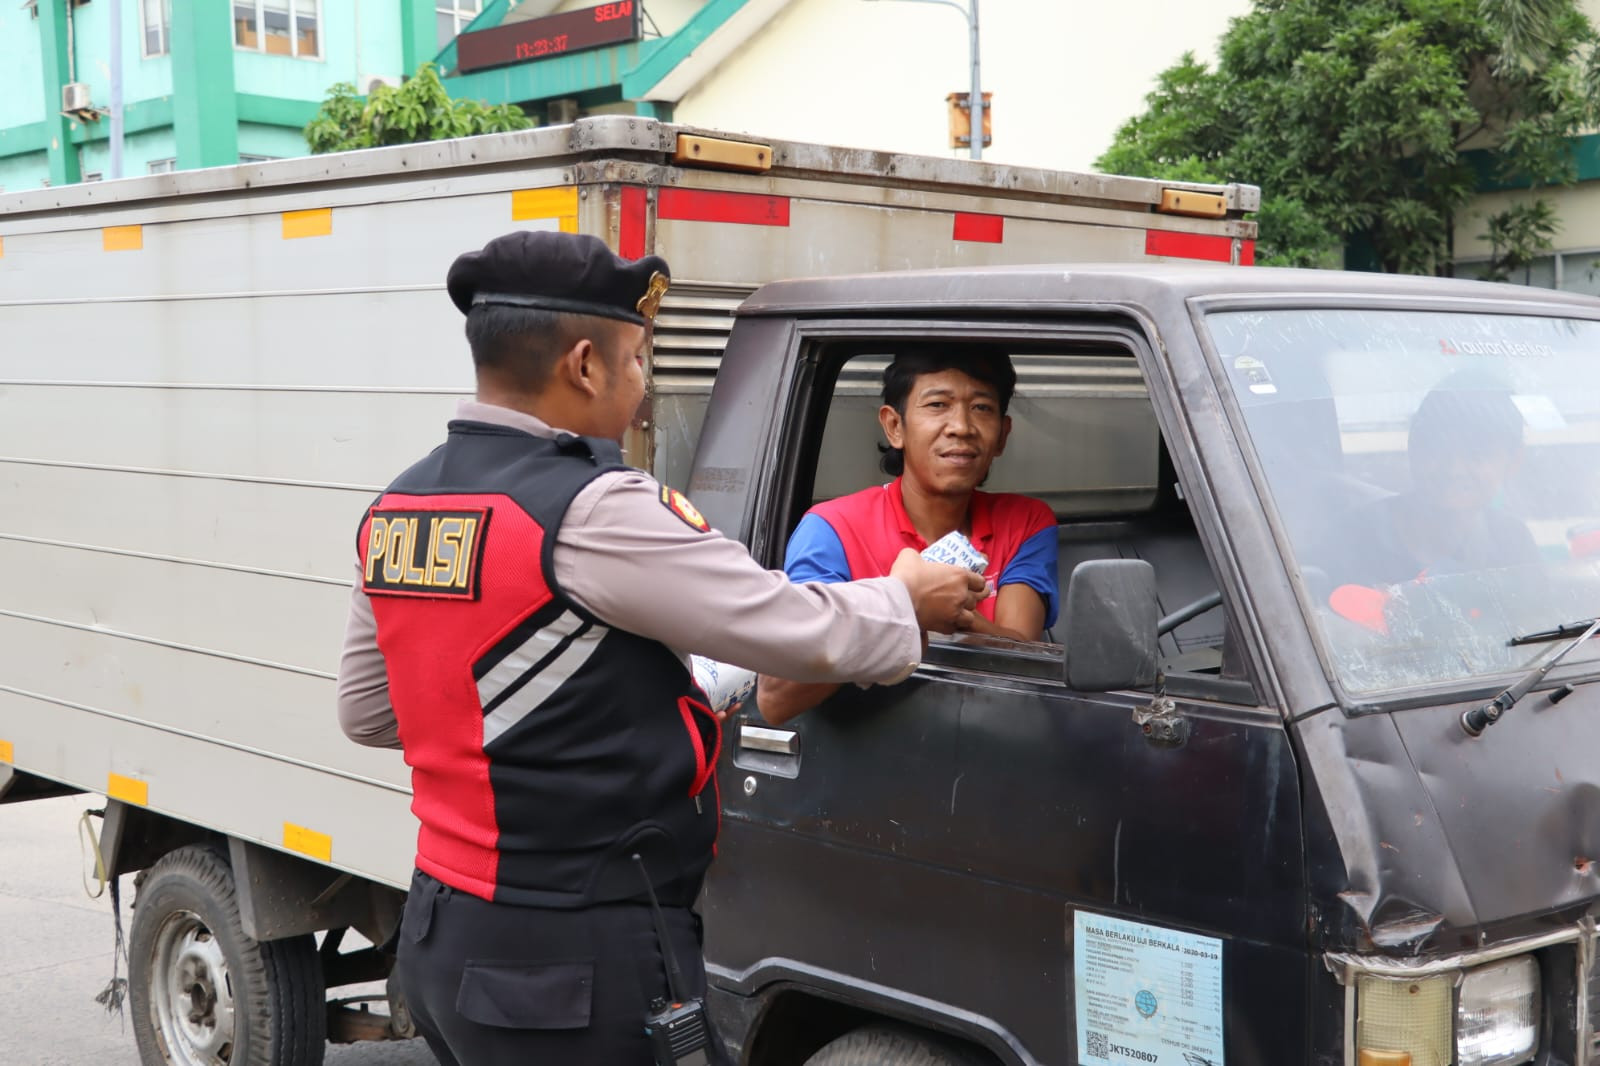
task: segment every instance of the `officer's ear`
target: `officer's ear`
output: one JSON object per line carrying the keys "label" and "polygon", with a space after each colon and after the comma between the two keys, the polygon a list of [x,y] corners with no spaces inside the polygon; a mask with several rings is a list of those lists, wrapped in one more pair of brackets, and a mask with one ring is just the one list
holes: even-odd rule
{"label": "officer's ear", "polygon": [[557,364],[557,375],[566,385],[591,398],[599,397],[606,368],[601,365],[605,357],[589,338],[580,338],[559,357]]}

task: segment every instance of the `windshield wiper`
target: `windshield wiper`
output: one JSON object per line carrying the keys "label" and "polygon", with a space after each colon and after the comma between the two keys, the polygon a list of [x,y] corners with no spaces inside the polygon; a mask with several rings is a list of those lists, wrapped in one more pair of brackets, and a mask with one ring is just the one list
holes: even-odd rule
{"label": "windshield wiper", "polygon": [[1491,701],[1479,707],[1464,712],[1461,718],[1462,727],[1469,736],[1476,738],[1490,725],[1496,722],[1570,653],[1600,630],[1600,617],[1579,622],[1568,623],[1550,630],[1540,631],[1512,638],[1508,643],[1512,646],[1546,642],[1577,634],[1575,639],[1546,655],[1522,677]]}
{"label": "windshield wiper", "polygon": [[1512,637],[1507,643],[1511,646],[1519,646],[1547,642],[1581,634],[1594,623],[1597,619],[1585,619],[1566,623],[1551,629],[1537,631]]}

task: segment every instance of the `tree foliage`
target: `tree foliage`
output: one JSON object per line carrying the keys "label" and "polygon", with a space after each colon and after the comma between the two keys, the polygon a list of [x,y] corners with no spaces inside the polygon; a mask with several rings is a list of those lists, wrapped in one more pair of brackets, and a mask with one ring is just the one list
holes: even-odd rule
{"label": "tree foliage", "polygon": [[400,87],[378,86],[368,98],[360,96],[351,82],[333,84],[316,115],[303,131],[313,154],[444,139],[530,128],[534,123],[514,104],[488,105],[480,101],[452,98],[444,87],[435,64],[426,63]]}
{"label": "tree foliage", "polygon": [[1336,265],[1346,241],[1362,241],[1387,272],[1449,273],[1456,221],[1484,180],[1534,189],[1525,202],[1490,218],[1484,238],[1496,249],[1492,272],[1513,269],[1549,245],[1558,220],[1536,190],[1576,179],[1572,138],[1600,120],[1600,39],[1574,0],[1256,0],[1250,13],[1232,21],[1221,41],[1215,70],[1187,55],[1161,75],[1145,112],[1125,123],[1096,166],[1105,171],[1180,180],[1245,180],[1263,187],[1258,260],[1283,265]]}

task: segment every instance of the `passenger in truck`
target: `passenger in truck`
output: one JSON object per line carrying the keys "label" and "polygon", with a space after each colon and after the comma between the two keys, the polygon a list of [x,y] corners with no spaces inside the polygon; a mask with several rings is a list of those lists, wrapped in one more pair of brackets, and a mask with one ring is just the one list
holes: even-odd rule
{"label": "passenger in truck", "polygon": [[[991,592],[980,604],[971,632],[1023,641],[1037,641],[1056,618],[1058,606],[1056,519],[1048,504],[1024,495],[980,492],[994,461],[1002,455],[1011,427],[1007,412],[1016,384],[1016,371],[1005,354],[929,347],[900,352],[884,371],[882,403],[877,414],[884,437],[880,466],[894,480],[816,505],[802,519],[789,540],[784,569],[794,583],[833,583],[887,574],[900,550],[924,550],[951,533],[960,533],[984,560],[983,572]],[[771,724],[789,720],[830,696],[838,685],[800,683],[763,675],[758,682],[757,707]]]}
{"label": "passenger in truck", "polygon": [[1392,599],[1418,587],[1442,582],[1454,595],[1493,600],[1504,607],[1541,598],[1541,556],[1527,525],[1502,507],[1500,496],[1522,460],[1524,419],[1505,385],[1459,372],[1434,387],[1417,407],[1408,429],[1407,458],[1411,479],[1409,490],[1382,498],[1355,513],[1322,550],[1333,589],[1329,601],[1336,614],[1384,632]]}

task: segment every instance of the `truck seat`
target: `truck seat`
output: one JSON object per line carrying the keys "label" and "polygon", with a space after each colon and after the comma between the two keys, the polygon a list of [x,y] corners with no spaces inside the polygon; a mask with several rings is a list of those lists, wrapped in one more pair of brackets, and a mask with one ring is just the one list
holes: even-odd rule
{"label": "truck seat", "polygon": [[[1096,559],[1142,559],[1154,566],[1160,610],[1165,615],[1216,590],[1218,586],[1196,532],[1178,523],[1154,524],[1148,521],[1115,520],[1071,523],[1058,526],[1058,565],[1062,604],[1073,568],[1080,562]],[[1195,671],[1218,668],[1227,627],[1225,612],[1220,607],[1188,621],[1160,638],[1161,651],[1169,670]]]}

